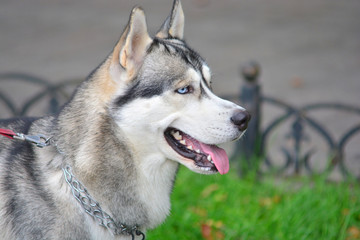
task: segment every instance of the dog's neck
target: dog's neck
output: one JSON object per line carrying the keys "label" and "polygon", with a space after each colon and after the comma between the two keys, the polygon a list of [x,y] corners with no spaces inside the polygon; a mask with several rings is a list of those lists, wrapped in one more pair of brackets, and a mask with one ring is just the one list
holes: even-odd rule
{"label": "dog's neck", "polygon": [[[133,143],[129,142],[124,133],[115,122],[105,109],[106,104],[95,104],[82,95],[82,89],[80,88],[74,98],[65,108],[67,108],[64,114],[60,113],[58,123],[61,137],[58,144],[60,149],[66,154],[65,164],[69,164],[80,181],[85,185],[92,196],[100,203],[104,210],[113,216],[114,220],[129,225],[136,225],[142,228],[152,228],[161,223],[169,213],[170,207],[170,195],[178,166],[175,162],[165,159],[161,153],[149,149],[143,152],[137,151]],[[75,128],[78,134],[74,135],[68,126]],[[90,82],[81,87],[92,87]],[[72,104],[75,100],[76,104]]]}

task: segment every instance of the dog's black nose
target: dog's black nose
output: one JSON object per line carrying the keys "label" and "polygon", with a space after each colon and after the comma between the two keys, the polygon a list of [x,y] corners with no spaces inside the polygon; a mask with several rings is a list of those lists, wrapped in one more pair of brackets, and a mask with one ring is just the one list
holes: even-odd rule
{"label": "dog's black nose", "polygon": [[232,117],[230,119],[234,125],[236,125],[240,131],[243,131],[247,129],[248,123],[250,121],[251,117],[250,113],[248,111],[244,110],[245,111],[236,111]]}

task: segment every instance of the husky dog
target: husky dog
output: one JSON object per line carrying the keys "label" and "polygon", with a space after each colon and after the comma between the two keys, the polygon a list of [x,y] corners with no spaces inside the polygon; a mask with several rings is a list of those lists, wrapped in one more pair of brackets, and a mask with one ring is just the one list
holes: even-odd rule
{"label": "husky dog", "polygon": [[217,97],[211,90],[211,72],[205,61],[183,41],[184,14],[179,0],[175,0],[170,14],[154,38],[149,37],[144,12],[139,6],[132,10],[128,24],[112,52],[105,60],[77,89],[72,98],[58,114],[34,119],[25,118],[0,121],[0,127],[29,135],[43,134],[51,144],[43,149],[25,141],[9,140],[1,136],[0,148],[0,239],[140,239],[147,229],[153,228],[163,222],[170,210],[170,195],[179,164],[185,165],[189,169],[200,174],[227,173],[229,169],[229,160],[224,150],[215,145],[238,139],[246,129],[250,116],[246,110],[235,104]]}

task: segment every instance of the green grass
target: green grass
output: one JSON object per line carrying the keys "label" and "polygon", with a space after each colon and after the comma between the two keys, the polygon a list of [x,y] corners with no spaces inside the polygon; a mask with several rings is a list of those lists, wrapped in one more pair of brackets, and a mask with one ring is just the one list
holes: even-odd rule
{"label": "green grass", "polygon": [[320,177],[316,178],[292,178],[277,180],[273,177],[267,177],[266,180],[258,181],[253,178],[239,179],[234,172],[222,176],[218,175],[206,176],[193,173],[182,167],[177,178],[172,197],[172,207],[171,214],[161,226],[153,230],[147,232],[147,239],[200,239],[213,240],[220,239],[263,240],[312,240],[332,240],[347,240],[360,239],[360,186],[355,182],[328,183]]}

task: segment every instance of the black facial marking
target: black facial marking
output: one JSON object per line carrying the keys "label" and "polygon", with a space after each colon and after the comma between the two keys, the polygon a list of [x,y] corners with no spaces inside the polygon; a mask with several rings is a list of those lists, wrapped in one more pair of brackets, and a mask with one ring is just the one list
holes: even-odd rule
{"label": "black facial marking", "polygon": [[202,77],[202,80],[204,81],[202,81],[206,86],[207,87],[212,91],[212,88],[210,84],[206,79],[204,76],[203,71],[200,71],[200,73]]}
{"label": "black facial marking", "polygon": [[137,98],[150,98],[154,96],[161,95],[164,91],[166,85],[158,84],[157,85],[155,81],[154,84],[143,86],[142,87],[141,82],[143,81],[135,80],[135,84],[133,85],[122,95],[115,101],[115,105],[118,106],[122,106],[133,100]]}
{"label": "black facial marking", "polygon": [[170,48],[165,44],[163,45],[165,49],[167,52],[168,53],[170,54],[171,52]]}
{"label": "black facial marking", "polygon": [[[203,83],[204,81],[201,81],[200,86],[201,95],[202,97],[206,97],[209,98],[209,97],[204,88]],[[206,85],[206,81],[205,80],[205,85]]]}

